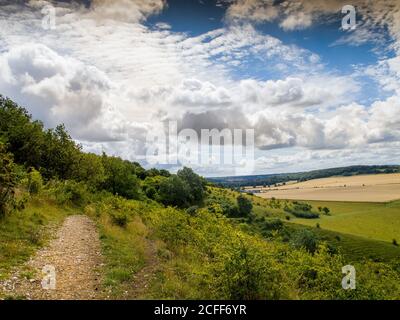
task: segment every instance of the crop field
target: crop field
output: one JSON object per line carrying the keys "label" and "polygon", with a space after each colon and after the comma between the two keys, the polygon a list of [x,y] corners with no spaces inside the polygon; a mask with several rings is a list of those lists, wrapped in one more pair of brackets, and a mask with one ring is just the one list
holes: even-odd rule
{"label": "crop field", "polygon": [[299,200],[336,201],[363,202],[387,202],[400,199],[400,174],[388,174],[366,175],[346,177],[334,177],[311,180],[297,183],[292,183],[284,185],[272,186],[263,188],[261,187],[255,188],[260,192],[258,195],[264,198],[270,198]]}
{"label": "crop field", "polygon": [[327,206],[330,210],[330,216],[322,215],[317,219],[300,219],[296,218],[292,221],[304,225],[314,226],[318,223],[321,229],[325,229],[382,241],[392,242],[393,239],[400,240],[400,201],[385,203],[379,203],[335,202],[327,202],[307,201],[315,208]]}

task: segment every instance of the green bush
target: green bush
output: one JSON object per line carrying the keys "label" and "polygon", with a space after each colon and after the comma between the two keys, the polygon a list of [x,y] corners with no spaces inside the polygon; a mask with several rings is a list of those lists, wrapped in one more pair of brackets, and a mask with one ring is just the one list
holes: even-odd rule
{"label": "green bush", "polygon": [[125,212],[117,211],[112,211],[109,213],[113,224],[114,224],[121,227],[126,227],[126,224],[127,226],[129,220],[127,215]]}
{"label": "green bush", "polygon": [[89,201],[90,197],[88,192],[87,187],[84,183],[71,180],[67,180],[62,182],[54,182],[55,186],[51,189],[55,194],[57,202],[61,204],[72,204],[80,207],[86,205]]}
{"label": "green bush", "polygon": [[237,198],[237,203],[239,211],[240,216],[244,217],[248,217],[250,214],[253,208],[252,201],[242,195],[239,195]]}
{"label": "green bush", "polygon": [[33,168],[31,168],[29,173],[28,174],[28,185],[27,183],[28,192],[31,194],[39,194],[43,187],[43,180],[41,175],[38,171]]}
{"label": "green bush", "polygon": [[292,214],[296,217],[298,218],[313,219],[319,218],[320,214],[312,212],[312,206],[306,203],[298,202],[299,201],[294,201],[292,205],[292,206],[285,205],[284,210],[285,211]]}
{"label": "green bush", "polygon": [[318,239],[316,235],[311,231],[306,229],[302,229],[294,234],[294,235],[291,242],[294,247],[298,249],[305,248],[308,252],[313,253],[317,250],[318,246]]}
{"label": "green bush", "polygon": [[17,176],[15,164],[14,165],[12,154],[8,153],[5,148],[4,144],[0,143],[0,217],[4,216],[7,213],[14,207],[15,203],[15,193],[14,189],[17,183],[18,178]]}

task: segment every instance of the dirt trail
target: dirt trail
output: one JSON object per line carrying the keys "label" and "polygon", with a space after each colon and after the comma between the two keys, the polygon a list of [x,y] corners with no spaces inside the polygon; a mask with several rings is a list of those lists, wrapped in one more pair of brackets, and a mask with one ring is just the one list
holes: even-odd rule
{"label": "dirt trail", "polygon": [[159,265],[157,254],[157,250],[155,242],[146,238],[146,250],[145,254],[146,258],[146,265],[139,271],[135,274],[134,278],[134,282],[132,290],[130,290],[129,295],[129,299],[140,299],[145,298],[145,294],[158,269]]}
{"label": "dirt trail", "polygon": [[[100,268],[102,265],[101,248],[96,226],[87,216],[79,215],[67,217],[61,228],[57,231],[55,239],[50,242],[49,246],[39,250],[36,254],[26,265],[24,269],[31,270],[34,275],[32,279],[27,279],[26,272],[17,271],[9,282],[3,285],[10,295],[24,297],[28,299],[48,299],[75,300],[102,299],[102,294],[100,290],[101,279]],[[53,266],[55,270],[55,289],[43,289],[42,282],[44,275],[42,271],[45,266]],[[51,281],[47,283],[51,286]]]}

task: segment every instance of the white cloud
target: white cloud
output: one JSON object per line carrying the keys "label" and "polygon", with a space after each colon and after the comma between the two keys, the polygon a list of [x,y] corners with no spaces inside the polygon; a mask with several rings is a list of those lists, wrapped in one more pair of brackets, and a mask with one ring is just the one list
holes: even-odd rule
{"label": "white cloud", "polygon": [[[263,34],[245,21],[237,22],[243,19],[257,22],[276,21],[287,31],[309,27],[323,15],[340,11],[341,1],[281,2],[279,7],[272,5],[272,1],[237,0],[229,7],[227,18],[234,23],[195,37],[173,31],[170,25],[159,23],[150,28],[142,24],[148,16],[160,12],[165,6],[164,1],[98,1],[87,7],[63,3],[57,4],[57,31],[45,31],[40,28],[40,8],[45,2],[33,1],[23,8],[12,5],[0,10],[0,92],[6,94],[20,102],[49,126],[64,122],[75,138],[79,139],[87,150],[99,152],[104,151],[134,160],[145,154],[145,136],[160,120],[179,119],[181,128],[207,129],[218,128],[254,128],[261,158],[265,156],[264,168],[283,168],[297,164],[304,167],[321,162],[330,165],[340,157],[342,162],[360,161],[368,157],[368,148],[381,159],[390,162],[395,152],[388,152],[399,140],[399,102],[400,65],[398,57],[383,59],[379,65],[368,69],[369,75],[374,77],[393,97],[365,106],[355,103],[360,87],[354,77],[327,72],[319,56],[299,47],[286,44],[274,37]],[[239,79],[231,75],[238,70],[246,70],[259,67],[265,72],[275,72],[275,80],[260,80],[250,76]],[[394,38],[399,27],[395,11],[384,16]],[[376,15],[372,17],[371,25],[377,24],[384,10],[377,5]],[[207,172],[222,170],[226,168],[207,168]],[[274,154],[272,161],[266,154]]]}
{"label": "white cloud", "polygon": [[77,139],[111,139],[111,132],[106,132],[100,120],[107,112],[107,95],[111,85],[107,76],[95,68],[86,66],[74,59],[61,56],[44,45],[28,43],[14,48],[0,55],[0,93],[15,98],[23,105],[29,106],[29,110],[35,118],[43,120],[47,127],[53,127],[60,123],[65,123]]}

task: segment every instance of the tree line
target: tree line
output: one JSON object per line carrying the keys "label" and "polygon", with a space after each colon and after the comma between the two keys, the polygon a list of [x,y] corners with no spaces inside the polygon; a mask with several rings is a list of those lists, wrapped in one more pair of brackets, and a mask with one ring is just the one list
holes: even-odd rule
{"label": "tree line", "polygon": [[166,170],[159,170],[154,168],[146,170],[137,162],[133,162],[105,154],[100,155],[82,152],[82,146],[75,142],[62,124],[53,129],[46,129],[41,121],[33,120],[28,111],[11,100],[0,95],[0,211],[5,212],[7,207],[13,206],[12,201],[15,187],[23,176],[33,173],[43,179],[45,183],[54,180],[64,181],[69,180],[83,184],[91,191],[106,191],[130,199],[149,198],[164,204],[183,208],[202,203],[205,195],[206,181],[201,177],[188,168],[183,168],[176,174],[171,174]]}

